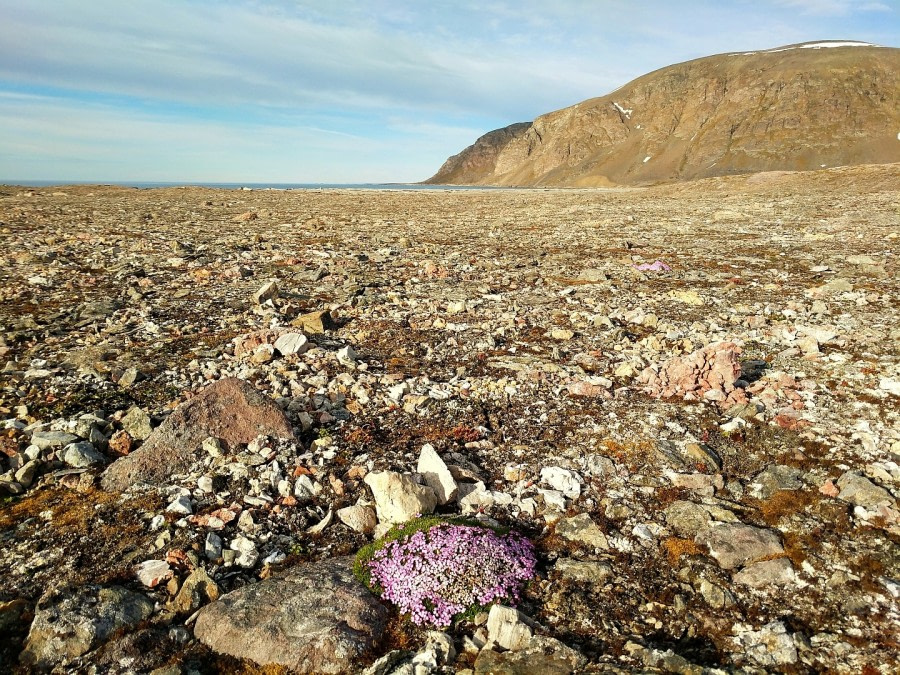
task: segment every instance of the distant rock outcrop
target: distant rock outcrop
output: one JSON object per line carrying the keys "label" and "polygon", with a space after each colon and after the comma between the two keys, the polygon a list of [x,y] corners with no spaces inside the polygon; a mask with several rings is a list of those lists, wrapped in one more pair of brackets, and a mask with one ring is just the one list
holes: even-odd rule
{"label": "distant rock outcrop", "polygon": [[523,186],[584,186],[629,185],[775,170],[809,170],[842,165],[900,162],[900,50],[861,43],[833,41],[790,46],[766,51],[717,55],[666,67],[636,79],[613,93],[486,134],[459,154],[451,157],[427,183]]}
{"label": "distant rock outcrop", "polygon": [[426,183],[445,184],[466,183],[474,176],[495,174],[498,158],[503,150],[512,142],[521,138],[532,126],[532,122],[516,123],[500,129],[489,132],[477,139],[475,143],[458,154],[448,158],[437,174]]}

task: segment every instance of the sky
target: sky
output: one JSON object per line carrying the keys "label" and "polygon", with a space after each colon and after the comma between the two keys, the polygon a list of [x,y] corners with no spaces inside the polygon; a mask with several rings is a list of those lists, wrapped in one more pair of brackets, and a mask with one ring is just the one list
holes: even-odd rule
{"label": "sky", "polygon": [[414,182],[433,175],[444,161],[488,131],[605,94],[643,74],[667,65],[717,53],[764,49],[811,40],[848,39],[900,47],[900,0],[457,0],[0,0],[0,182],[28,180],[302,183]]}

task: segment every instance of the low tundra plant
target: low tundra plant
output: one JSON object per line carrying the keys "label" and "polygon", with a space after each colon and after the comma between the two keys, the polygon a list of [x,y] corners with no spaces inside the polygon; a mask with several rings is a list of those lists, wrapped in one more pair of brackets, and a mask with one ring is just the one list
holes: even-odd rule
{"label": "low tundra plant", "polygon": [[395,605],[416,624],[442,628],[449,626],[453,621],[495,602],[515,604],[525,583],[533,577],[536,561],[532,544],[525,536],[499,528],[491,528],[474,521],[433,517],[423,517],[393,528],[382,538],[360,550],[353,565],[356,576],[374,592]]}

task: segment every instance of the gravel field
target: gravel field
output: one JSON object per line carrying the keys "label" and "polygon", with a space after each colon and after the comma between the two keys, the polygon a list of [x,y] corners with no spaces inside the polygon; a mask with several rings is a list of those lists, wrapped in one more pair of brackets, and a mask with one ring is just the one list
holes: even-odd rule
{"label": "gravel field", "polygon": [[[0,190],[0,671],[205,673],[308,671],[373,673],[758,672],[897,672],[900,668],[900,322],[900,166],[894,164],[798,173],[765,173],[635,189],[448,191],[133,189],[95,186]],[[528,638],[506,645],[493,609],[438,632],[414,626],[347,575],[347,557],[399,520],[429,512],[466,516],[519,531],[535,544],[538,573],[502,626]]]}

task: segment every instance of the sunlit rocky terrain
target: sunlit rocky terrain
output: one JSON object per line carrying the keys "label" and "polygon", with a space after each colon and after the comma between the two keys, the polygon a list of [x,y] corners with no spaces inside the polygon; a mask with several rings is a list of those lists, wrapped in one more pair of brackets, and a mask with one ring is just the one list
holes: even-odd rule
{"label": "sunlit rocky terrain", "polygon": [[[0,670],[106,673],[319,672],[419,673],[714,672],[897,672],[900,583],[900,341],[898,273],[900,170],[896,164],[715,178],[650,188],[458,191],[130,189],[114,187],[0,188]],[[398,520],[430,511],[510,527],[534,543],[537,569],[516,610],[479,612],[439,632],[417,627],[349,574],[350,557]]]}

